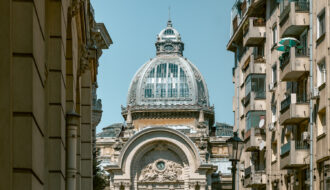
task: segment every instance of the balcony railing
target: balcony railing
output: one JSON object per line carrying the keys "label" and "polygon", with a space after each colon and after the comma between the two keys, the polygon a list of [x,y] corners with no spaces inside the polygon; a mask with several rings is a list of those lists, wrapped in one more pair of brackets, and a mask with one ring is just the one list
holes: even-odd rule
{"label": "balcony railing", "polygon": [[291,141],[290,141],[285,144],[281,146],[281,155],[283,155],[289,152],[290,152],[291,146]]}
{"label": "balcony railing", "polygon": [[296,1],[295,4],[295,9],[297,12],[300,11],[309,11],[309,2],[307,1]]}
{"label": "balcony railing", "polygon": [[301,47],[303,48],[295,48],[295,53],[296,57],[304,57],[309,56],[309,48],[305,47]]}
{"label": "balcony railing", "polygon": [[266,26],[266,22],[264,18],[253,18],[250,20],[251,19],[246,20],[246,21],[243,26],[243,36],[244,36],[249,32],[250,26],[250,21],[252,20],[253,27],[262,27]]}
{"label": "balcony railing", "polygon": [[288,66],[288,64],[290,60],[290,52],[284,52],[280,57],[280,67],[282,71],[284,69],[287,64]]}
{"label": "balcony railing", "polygon": [[265,99],[266,98],[266,94],[265,91],[259,91],[255,92],[255,98],[258,99]]}
{"label": "balcony railing", "polygon": [[[309,144],[305,141],[301,141],[302,140],[298,141],[294,141],[295,145],[295,149],[298,150],[304,150],[309,149]],[[281,146],[281,155],[283,155],[287,153],[288,152],[290,152],[291,148],[291,141],[289,141],[289,142]]]}
{"label": "balcony railing", "polygon": [[280,112],[282,113],[287,110],[290,106],[291,102],[291,93],[288,97],[281,102],[281,108]]}
{"label": "balcony railing", "polygon": [[295,148],[298,150],[309,149],[309,144],[305,141],[295,141]]}

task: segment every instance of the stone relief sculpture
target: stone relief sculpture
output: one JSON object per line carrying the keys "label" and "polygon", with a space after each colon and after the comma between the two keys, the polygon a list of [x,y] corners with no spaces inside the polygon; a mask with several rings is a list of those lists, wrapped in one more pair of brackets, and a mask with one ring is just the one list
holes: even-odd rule
{"label": "stone relief sculpture", "polygon": [[159,159],[154,162],[149,164],[142,169],[141,172],[139,179],[140,182],[160,182],[158,183],[167,182],[175,182],[181,180],[182,180],[182,171],[183,167],[179,164],[175,162],[167,160]]}

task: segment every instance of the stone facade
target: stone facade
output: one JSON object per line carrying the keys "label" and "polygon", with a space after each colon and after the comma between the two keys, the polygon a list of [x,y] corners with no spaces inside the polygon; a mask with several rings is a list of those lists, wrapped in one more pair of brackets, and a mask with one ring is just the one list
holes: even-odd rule
{"label": "stone facade", "polygon": [[102,49],[107,49],[112,41],[104,25],[94,20],[94,11],[89,0],[66,0],[60,1],[52,0],[16,1],[4,0],[0,2],[0,39],[2,43],[0,50],[0,89],[1,93],[0,97],[0,169],[0,189],[13,190],[25,190],[52,189],[56,190],[73,189],[92,190],[92,132],[99,120],[93,114],[100,110],[94,108],[96,101],[92,101],[95,96],[95,92],[98,60],[102,53]]}
{"label": "stone facade", "polygon": [[226,189],[230,188],[231,179],[229,170],[228,151],[225,141],[230,136],[216,136],[217,127],[214,127],[214,108],[209,105],[208,91],[204,80],[198,69],[188,59],[183,57],[183,44],[180,34],[172,27],[172,22],[168,20],[167,27],[157,36],[156,49],[156,56],[141,67],[135,75],[130,85],[126,107],[122,107],[122,114],[125,120],[125,124],[115,124],[105,128],[97,137],[97,148],[99,152],[99,157],[103,162],[103,166],[109,174],[110,182],[109,189],[114,190],[175,189],[185,190],[192,189],[208,190],[221,188]]}
{"label": "stone facade", "polygon": [[[328,83],[329,55],[328,51],[329,43],[329,24],[328,20],[329,10],[329,2],[325,0],[313,0],[313,27],[310,31],[310,2],[306,0],[297,1],[279,0],[236,0],[232,10],[232,20],[231,37],[227,45],[227,49],[235,53],[235,65],[233,69],[233,81],[235,85],[235,96],[233,100],[233,110],[235,114],[235,126],[245,143],[245,150],[242,155],[239,178],[240,189],[308,189],[310,185],[310,178],[313,178],[313,189],[330,189],[329,168],[329,127],[330,89]],[[279,42],[286,37],[300,41],[297,45],[292,45],[281,51]],[[311,31],[313,35],[312,78],[310,78],[310,48],[309,44]],[[313,175],[309,176],[311,139],[313,144]],[[310,102],[313,112],[311,121],[310,118]],[[311,136],[310,123],[313,127],[313,135]],[[312,80],[312,89],[310,86]]]}

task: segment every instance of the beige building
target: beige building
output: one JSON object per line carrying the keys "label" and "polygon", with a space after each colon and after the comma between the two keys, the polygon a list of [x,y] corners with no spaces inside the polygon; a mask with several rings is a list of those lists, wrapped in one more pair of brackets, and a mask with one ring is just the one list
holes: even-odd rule
{"label": "beige building", "polygon": [[[143,65],[137,72],[132,80],[127,97],[127,106],[122,108],[122,114],[125,120],[124,124],[114,124],[105,128],[97,137],[97,147],[99,151],[99,159],[103,160],[103,166],[109,174],[110,180],[109,189],[114,190],[179,189],[183,190],[230,189],[231,185],[228,156],[228,151],[225,141],[229,136],[218,136],[221,134],[220,128],[214,126],[214,108],[210,106],[207,86],[199,70],[187,58],[183,57],[184,44],[181,40],[181,36],[169,20],[166,28],[161,31],[157,37],[156,48],[156,56]],[[222,134],[227,134],[225,130]],[[226,129],[225,125],[222,129]]]}
{"label": "beige building", "polygon": [[89,0],[56,1],[50,0],[18,1],[0,0],[0,39],[1,43],[0,52],[0,114],[0,190],[7,190],[66,190],[92,190],[92,143],[93,129],[97,124],[101,116],[100,103],[96,96],[98,60],[102,53],[102,49],[107,49],[112,42],[104,24],[94,21],[94,11]]}
{"label": "beige building", "polygon": [[[238,129],[241,137],[245,142],[244,152],[241,158],[239,179],[240,189],[279,189],[283,190],[296,189],[309,189],[311,177],[313,182],[313,189],[330,189],[330,166],[329,155],[330,136],[328,132],[330,128],[329,102],[330,94],[328,82],[330,80],[328,72],[329,66],[329,46],[330,40],[329,23],[329,0],[313,0],[312,19],[310,21],[310,2],[306,0],[237,0],[232,8],[231,33],[230,39],[227,45],[227,49],[235,53],[235,65],[233,69],[233,81],[235,85],[235,96],[233,100],[233,110],[235,114],[235,129]],[[298,40],[299,42],[286,47],[284,51],[280,51],[281,42],[284,38],[291,42]],[[313,173],[310,177],[310,147],[312,147],[312,155]],[[312,50],[309,47],[310,34],[311,30],[309,25],[312,20]],[[310,108],[312,108],[312,118],[313,131],[310,130]],[[310,52],[313,52],[312,65],[312,71],[310,67]]]}

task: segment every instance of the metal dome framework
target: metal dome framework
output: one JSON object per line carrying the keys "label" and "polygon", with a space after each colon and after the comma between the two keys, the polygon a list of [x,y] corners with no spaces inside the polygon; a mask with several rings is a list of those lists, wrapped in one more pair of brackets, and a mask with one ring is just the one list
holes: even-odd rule
{"label": "metal dome framework", "polygon": [[182,56],[183,47],[184,45],[178,31],[172,27],[172,22],[168,20],[167,27],[160,32],[157,38],[157,42],[155,43],[157,52],[157,56],[146,63],[137,71],[130,85],[128,94],[127,103],[128,106],[139,106],[150,105],[154,106],[185,105],[197,105],[203,107],[209,107],[209,97],[206,83],[197,67],[191,63],[188,59]]}

